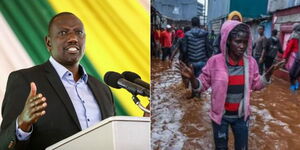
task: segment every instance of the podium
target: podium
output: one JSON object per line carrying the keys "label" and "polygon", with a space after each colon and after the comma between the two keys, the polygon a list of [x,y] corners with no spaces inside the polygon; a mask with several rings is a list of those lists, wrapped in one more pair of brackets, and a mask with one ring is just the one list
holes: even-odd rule
{"label": "podium", "polygon": [[50,146],[45,149],[48,150],[151,150],[150,143],[150,117],[137,117],[119,116],[115,116],[106,119],[93,126],[88,128]]}

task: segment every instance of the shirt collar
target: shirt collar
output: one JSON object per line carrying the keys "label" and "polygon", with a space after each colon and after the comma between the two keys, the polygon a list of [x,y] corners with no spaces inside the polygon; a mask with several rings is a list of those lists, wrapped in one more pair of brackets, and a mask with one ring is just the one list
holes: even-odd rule
{"label": "shirt collar", "polygon": [[[52,65],[58,74],[60,78],[61,80],[65,74],[70,73],[72,73],[69,70],[59,63],[51,56],[50,56],[49,60]],[[83,75],[81,77],[82,81],[83,79],[87,84],[88,76],[83,66],[79,65],[79,70],[83,72]]]}
{"label": "shirt collar", "polygon": [[240,59],[236,65],[236,62],[229,57],[228,58],[228,64],[230,64],[232,66],[244,66],[244,62],[243,59]]}

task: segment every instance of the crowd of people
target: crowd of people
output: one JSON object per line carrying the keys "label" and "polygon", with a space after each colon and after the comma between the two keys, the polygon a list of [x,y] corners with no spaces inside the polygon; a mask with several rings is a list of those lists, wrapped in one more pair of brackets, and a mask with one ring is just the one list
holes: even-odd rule
{"label": "crowd of people", "polygon": [[[205,29],[200,27],[200,23],[199,18],[195,17],[191,19],[191,26],[179,27],[172,26],[168,24],[163,28],[157,25],[152,25],[151,36],[151,57],[164,61],[168,60],[172,62],[175,56],[179,53],[178,59],[194,69],[195,76],[199,76],[208,59],[212,56],[221,53],[220,46],[221,38],[221,34],[216,35],[212,29],[210,33]],[[278,56],[280,54],[280,58],[285,65],[285,69],[289,70],[290,84],[291,82],[290,90],[294,92],[299,89],[299,83],[297,79],[300,75],[300,68],[297,64],[300,58],[300,54],[298,54],[298,40],[300,33],[299,24],[295,23],[293,28],[293,32],[288,41],[286,49],[284,51],[281,43],[278,37],[278,31],[274,28],[271,33],[271,37],[267,38],[265,35],[265,26],[260,23],[257,28],[258,37],[250,44],[253,50],[251,55],[254,57],[258,65],[260,75],[262,75],[268,71]],[[243,22],[243,16],[237,11],[233,11],[227,15],[227,20],[233,20]],[[189,86],[183,76],[183,81],[187,87]],[[193,93],[192,97],[198,95]]]}
{"label": "crowd of people", "polygon": [[[176,67],[180,70],[184,85],[192,91],[191,97],[199,96],[199,93],[211,88],[211,109],[209,114],[212,121],[213,133],[216,149],[227,149],[228,145],[228,127],[231,126],[235,139],[235,149],[247,149],[248,145],[248,138],[250,107],[250,96],[252,91],[260,90],[271,83],[271,77],[274,71],[284,66],[288,70],[291,84],[290,88],[293,92],[299,89],[299,84],[298,79],[300,75],[300,52],[299,48],[300,38],[300,24],[294,24],[293,31],[288,41],[285,51],[283,51],[281,43],[277,36],[278,31],[276,29],[272,30],[272,35],[269,39],[264,35],[265,27],[260,24],[257,29],[259,36],[255,41],[252,41],[250,27],[244,23],[242,16],[238,11],[234,11],[228,14],[227,20],[222,24],[220,35],[215,35],[213,30],[209,35],[206,30],[201,28],[199,19],[195,17],[191,19],[191,28],[186,27],[176,30],[169,25],[167,25],[165,30],[159,30],[153,29],[154,42],[152,46],[152,57],[160,59],[159,53],[162,51],[162,56],[161,60],[165,61],[168,56],[171,62],[179,51],[179,62]],[[282,61],[275,60],[278,53],[282,53]]]}

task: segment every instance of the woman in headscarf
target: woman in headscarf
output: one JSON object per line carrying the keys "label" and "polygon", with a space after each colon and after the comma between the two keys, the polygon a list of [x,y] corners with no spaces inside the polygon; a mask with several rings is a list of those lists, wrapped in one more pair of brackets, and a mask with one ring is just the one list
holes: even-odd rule
{"label": "woman in headscarf", "polygon": [[297,91],[295,90],[299,89],[299,84],[298,79],[300,75],[300,49],[299,51],[300,45],[300,24],[298,23],[297,23],[293,25],[293,31],[289,39],[285,50],[283,56],[283,62],[285,62],[287,64],[285,65],[289,72],[290,82],[291,85],[290,88],[293,91]]}

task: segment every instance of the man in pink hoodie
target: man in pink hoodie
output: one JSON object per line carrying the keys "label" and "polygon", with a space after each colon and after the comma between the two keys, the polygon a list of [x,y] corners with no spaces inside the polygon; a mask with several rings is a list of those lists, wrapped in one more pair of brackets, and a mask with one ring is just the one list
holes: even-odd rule
{"label": "man in pink hoodie", "polygon": [[246,24],[236,21],[229,20],[222,25],[221,32],[221,40],[220,47],[222,53],[215,55],[209,59],[207,63],[202,70],[202,72],[198,78],[195,77],[193,73],[193,69],[187,66],[183,63],[180,63],[180,68],[181,74],[190,80],[194,91],[202,92],[211,87],[212,90],[211,95],[211,104],[210,117],[212,120],[213,131],[215,144],[215,149],[227,149],[228,137],[228,127],[231,126],[235,139],[235,150],[247,149],[248,145],[248,132],[250,109],[250,97],[251,91],[260,90],[267,84],[268,84],[273,71],[279,67],[282,63],[279,63],[271,67],[264,75],[260,76],[259,73],[257,64],[254,58],[251,56],[252,52],[252,44],[250,30]]}

